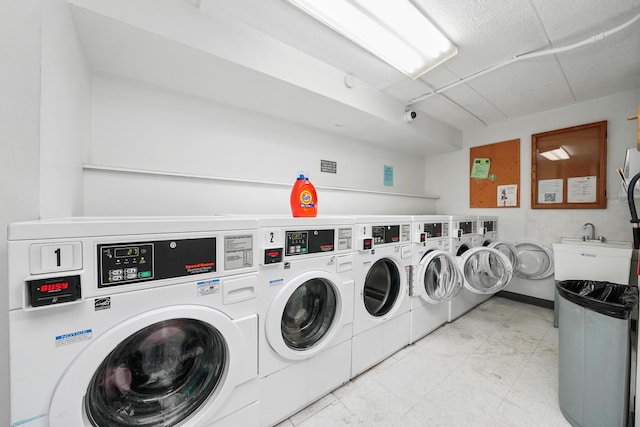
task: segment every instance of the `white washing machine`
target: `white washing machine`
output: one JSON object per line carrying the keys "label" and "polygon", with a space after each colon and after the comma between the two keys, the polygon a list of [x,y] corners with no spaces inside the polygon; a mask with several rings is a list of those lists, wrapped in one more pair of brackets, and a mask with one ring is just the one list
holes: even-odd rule
{"label": "white washing machine", "polygon": [[388,357],[405,346],[409,344],[410,322],[410,301],[408,293],[412,256],[411,229],[411,216],[364,216],[357,218],[355,227],[356,247],[354,266],[355,285],[352,360],[351,375],[354,377]]}
{"label": "white washing machine", "polygon": [[449,313],[449,321],[453,321],[507,286],[513,277],[513,265],[507,256],[497,249],[479,245],[479,238],[476,216],[451,216],[451,253],[457,256],[458,265],[463,276],[464,290],[450,302]]}
{"label": "white washing machine", "polygon": [[449,216],[426,215],[413,217],[412,228],[412,239],[413,243],[411,277],[410,282],[410,343],[414,342],[428,334],[447,322],[449,314],[449,301],[456,297],[463,288],[462,274],[458,268],[456,257],[450,253]]}
{"label": "white washing machine", "polygon": [[259,298],[260,340],[259,350],[260,426],[269,426],[277,423],[350,380],[354,285],[353,272],[353,235],[354,219],[341,217],[295,218],[286,217],[259,218],[261,248]]}
{"label": "white washing machine", "polygon": [[83,218],[15,223],[8,226],[11,425],[63,427],[76,426],[249,426],[258,424],[258,397],[257,364],[258,344],[256,248],[257,222],[248,220],[211,218],[156,218]]}
{"label": "white washing machine", "polygon": [[[504,254],[509,260],[513,268],[513,273],[515,277],[518,273],[520,264],[520,259],[518,251],[514,244],[505,240],[499,239],[498,226],[498,216],[478,216],[478,224],[476,246],[483,246],[496,249]],[[487,300],[493,295],[491,294],[485,294],[480,296],[480,302]]]}

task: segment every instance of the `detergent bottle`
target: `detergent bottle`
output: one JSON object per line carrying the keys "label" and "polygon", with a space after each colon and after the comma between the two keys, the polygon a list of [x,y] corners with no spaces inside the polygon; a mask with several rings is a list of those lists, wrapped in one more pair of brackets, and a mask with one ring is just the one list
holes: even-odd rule
{"label": "detergent bottle", "polygon": [[293,217],[315,217],[317,214],[318,203],[316,190],[312,183],[302,174],[300,174],[297,179],[291,191],[290,200],[291,208]]}

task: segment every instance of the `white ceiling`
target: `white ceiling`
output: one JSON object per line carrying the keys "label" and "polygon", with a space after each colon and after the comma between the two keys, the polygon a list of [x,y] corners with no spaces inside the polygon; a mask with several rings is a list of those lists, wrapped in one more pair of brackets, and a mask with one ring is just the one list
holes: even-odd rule
{"label": "white ceiling", "polygon": [[[413,0],[415,5],[458,46],[458,55],[441,66],[413,81],[306,15],[284,0],[184,0],[204,11],[238,21],[274,39],[278,40],[370,85],[403,104],[415,98],[466,78],[519,55],[547,49],[568,46],[621,25],[640,13],[640,2],[636,0],[583,0],[579,1],[527,0],[472,1],[464,0]],[[436,118],[460,130],[495,124],[515,118],[640,87],[640,19],[627,28],[597,42],[562,53],[519,61],[463,83],[413,104],[412,108]]]}

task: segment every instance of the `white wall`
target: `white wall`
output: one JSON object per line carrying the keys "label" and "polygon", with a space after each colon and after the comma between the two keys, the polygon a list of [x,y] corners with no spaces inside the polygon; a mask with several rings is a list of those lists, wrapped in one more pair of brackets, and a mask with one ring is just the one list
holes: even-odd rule
{"label": "white wall", "polygon": [[26,0],[17,2],[0,2],[0,55],[2,62],[0,69],[0,133],[2,140],[0,147],[0,198],[2,205],[0,212],[0,320],[0,425],[9,425],[7,288],[7,238],[5,230],[9,223],[56,216],[82,215],[82,172],[83,144],[88,142],[90,117],[90,74],[81,54],[65,0]]}
{"label": "white wall", "polygon": [[[434,213],[436,200],[418,197],[337,190],[332,188],[353,188],[366,191],[424,195],[424,159],[383,149],[358,140],[343,137],[231,106],[102,73],[96,73],[94,77],[93,98],[93,125],[91,141],[90,163],[94,165],[222,178],[218,180],[191,177],[161,176],[91,170],[85,170],[85,211],[87,215],[193,214],[232,213],[289,213],[289,191],[299,171],[306,171],[318,190],[319,214],[360,213]],[[337,161],[337,174],[320,172],[320,159]],[[394,186],[385,186],[383,177],[384,165],[394,166]],[[227,179],[259,181],[264,183],[235,182]]]}
{"label": "white wall", "polygon": [[[615,170],[623,165],[625,149],[637,146],[637,122],[625,120],[640,106],[640,89],[526,117],[498,125],[464,132],[464,150],[443,155],[428,157],[426,161],[426,193],[435,192],[441,195],[438,205],[438,213],[470,213],[480,215],[499,215],[500,238],[511,241],[534,240],[550,246],[562,236],[577,237],[582,236],[581,226],[587,221],[596,225],[596,233],[612,240],[632,241],[628,207],[625,198],[619,196],[620,181]],[[607,171],[607,209],[531,209],[531,134],[593,122],[608,120]],[[469,209],[469,147],[493,143],[520,138],[520,191],[520,208],[484,209]],[[546,299],[553,299],[553,279],[538,281],[520,279],[514,281],[507,290]]]}
{"label": "white wall", "polygon": [[0,70],[0,134],[2,138],[0,145],[0,198],[2,205],[0,209],[0,300],[0,425],[9,426],[8,356],[7,277],[7,253],[6,228],[9,223],[20,220],[37,218],[39,211],[39,130],[40,64],[41,29],[40,20],[40,0],[26,0],[17,2],[0,2],[0,56],[2,63]]}
{"label": "white wall", "polygon": [[67,2],[62,0],[48,1],[42,2],[42,85],[40,110],[40,210],[42,219],[65,216],[79,216],[83,214],[83,199],[82,166],[87,156],[87,142],[90,136],[91,110],[91,72],[84,55],[82,46],[76,34]]}

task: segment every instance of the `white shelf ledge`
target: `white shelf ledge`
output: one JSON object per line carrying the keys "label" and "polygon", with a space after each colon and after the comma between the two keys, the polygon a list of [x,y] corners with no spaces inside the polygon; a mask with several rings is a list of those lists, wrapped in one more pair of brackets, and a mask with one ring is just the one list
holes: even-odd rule
{"label": "white shelf ledge", "polygon": [[[274,187],[280,187],[291,188],[292,183],[285,183],[269,181],[224,177],[220,177],[195,174],[188,174],[176,172],[158,171],[127,168],[87,164],[83,166],[83,169],[89,171],[96,171],[112,173],[131,174],[153,176],[175,177],[180,178],[215,181],[222,182],[249,184]],[[314,185],[317,189],[360,193],[375,194],[389,196],[408,197],[426,199],[439,199],[439,196],[407,193],[390,192],[342,187]]]}

